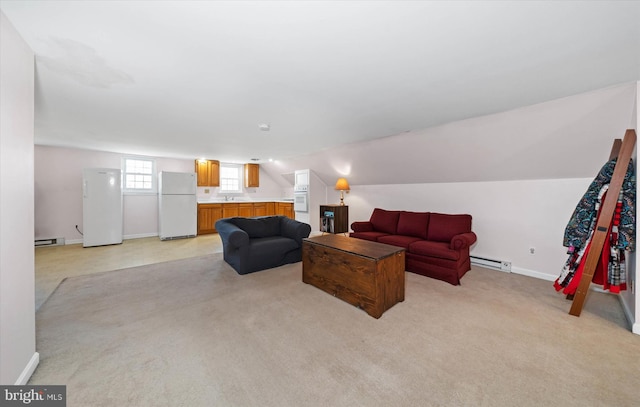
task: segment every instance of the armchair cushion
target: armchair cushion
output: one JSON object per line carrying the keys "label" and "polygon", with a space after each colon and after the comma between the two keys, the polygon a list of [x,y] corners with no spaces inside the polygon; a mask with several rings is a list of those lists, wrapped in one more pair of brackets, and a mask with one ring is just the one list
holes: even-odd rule
{"label": "armchair cushion", "polygon": [[280,234],[280,221],[277,217],[271,216],[266,217],[250,218],[244,218],[238,217],[232,218],[232,222],[237,226],[248,234],[249,238],[260,238],[274,236]]}
{"label": "armchair cushion", "polygon": [[270,237],[256,238],[251,240],[250,251],[252,257],[261,258],[268,258],[272,257],[277,253],[286,253],[290,251],[295,250],[299,247],[295,241],[291,239],[282,239],[277,236],[272,236]]}

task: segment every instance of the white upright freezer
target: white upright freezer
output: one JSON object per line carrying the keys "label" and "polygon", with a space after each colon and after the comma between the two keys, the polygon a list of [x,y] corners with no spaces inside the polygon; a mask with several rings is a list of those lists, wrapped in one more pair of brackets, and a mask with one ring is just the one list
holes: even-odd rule
{"label": "white upright freezer", "polygon": [[158,181],[159,189],[159,236],[161,240],[165,240],[191,237],[195,237],[197,232],[197,222],[196,173],[190,173],[168,172],[164,171],[159,173]]}
{"label": "white upright freezer", "polygon": [[123,243],[123,201],[120,169],[96,168],[85,168],[83,172],[83,247],[98,246]]}

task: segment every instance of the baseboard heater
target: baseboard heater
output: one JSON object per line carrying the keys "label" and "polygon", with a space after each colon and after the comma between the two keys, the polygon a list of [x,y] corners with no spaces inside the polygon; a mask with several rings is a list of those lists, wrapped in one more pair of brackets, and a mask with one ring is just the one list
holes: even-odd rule
{"label": "baseboard heater", "polygon": [[504,261],[485,258],[484,257],[470,256],[470,260],[472,265],[476,265],[482,267],[507,272],[511,272],[511,262]]}
{"label": "baseboard heater", "polygon": [[60,246],[65,245],[65,239],[60,237],[61,238],[41,239],[36,239],[35,242],[35,247],[46,246]]}

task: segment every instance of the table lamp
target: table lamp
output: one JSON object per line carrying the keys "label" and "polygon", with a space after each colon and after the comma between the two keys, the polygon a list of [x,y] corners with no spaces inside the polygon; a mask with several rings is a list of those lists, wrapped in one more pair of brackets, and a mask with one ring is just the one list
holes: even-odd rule
{"label": "table lamp", "polygon": [[339,178],[336,183],[335,186],[335,190],[339,190],[340,192],[340,205],[344,207],[344,199],[343,192],[345,191],[349,191],[350,187],[346,179],[344,178]]}

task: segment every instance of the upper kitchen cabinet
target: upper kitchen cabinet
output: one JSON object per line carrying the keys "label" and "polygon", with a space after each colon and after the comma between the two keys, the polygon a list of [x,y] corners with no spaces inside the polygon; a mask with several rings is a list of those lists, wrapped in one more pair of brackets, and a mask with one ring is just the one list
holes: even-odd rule
{"label": "upper kitchen cabinet", "polygon": [[220,169],[220,165],[219,161],[215,160],[195,160],[195,171],[197,174],[197,186],[202,187],[210,186],[211,187],[217,187],[220,185],[219,178]]}
{"label": "upper kitchen cabinet", "polygon": [[244,175],[244,186],[248,188],[249,187],[259,187],[259,164],[245,164],[244,167],[245,174]]}

